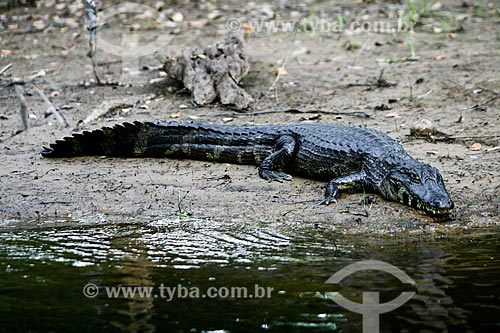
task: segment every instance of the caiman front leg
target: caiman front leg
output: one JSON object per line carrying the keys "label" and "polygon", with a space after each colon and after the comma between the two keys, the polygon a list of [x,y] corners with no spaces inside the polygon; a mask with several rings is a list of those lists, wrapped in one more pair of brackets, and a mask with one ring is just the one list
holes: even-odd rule
{"label": "caiman front leg", "polygon": [[275,147],[275,151],[268,156],[263,160],[259,166],[259,173],[260,177],[266,180],[283,182],[284,180],[288,181],[292,181],[292,176],[286,173],[280,171],[272,170],[275,166],[281,162],[286,162],[292,157],[297,145],[295,140],[292,136],[284,135],[279,138],[276,143]]}
{"label": "caiman front leg", "polygon": [[336,203],[336,198],[339,192],[339,186],[345,185],[345,186],[350,188],[355,187],[361,187],[366,184],[366,180],[367,174],[363,171],[359,171],[361,172],[353,173],[348,175],[335,178],[328,183],[326,188],[325,197],[320,203],[321,204],[328,205],[332,202]]}

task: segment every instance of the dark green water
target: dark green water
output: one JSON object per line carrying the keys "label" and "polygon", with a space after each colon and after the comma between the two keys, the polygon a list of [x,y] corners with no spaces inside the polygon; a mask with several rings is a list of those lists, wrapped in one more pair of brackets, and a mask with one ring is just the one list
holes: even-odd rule
{"label": "dark green water", "polygon": [[[0,331],[11,332],[310,332],[362,332],[362,315],[345,310],[324,295],[335,290],[359,303],[363,291],[378,291],[382,302],[390,301],[404,291],[415,291],[416,295],[400,308],[380,316],[380,332],[500,332],[500,230],[474,231],[440,237],[399,235],[395,236],[345,236],[303,224],[232,224],[191,220],[152,220],[145,223],[107,223],[102,221],[97,225],[63,221],[59,223],[13,226],[12,222],[4,221],[0,237]],[[347,265],[366,259],[376,259],[395,265],[405,272],[416,282],[416,286],[405,285],[389,274],[370,270],[357,273],[343,280],[340,286],[324,284],[330,276]],[[256,285],[260,288],[272,288],[267,298],[217,297],[194,298],[213,288],[222,293],[233,287],[246,287],[249,295],[256,296]],[[150,297],[109,296],[110,287],[119,286],[139,287],[152,292]],[[98,286],[98,295],[92,299],[84,295],[83,288],[89,283]],[[174,297],[169,300],[166,290],[175,287]]]}

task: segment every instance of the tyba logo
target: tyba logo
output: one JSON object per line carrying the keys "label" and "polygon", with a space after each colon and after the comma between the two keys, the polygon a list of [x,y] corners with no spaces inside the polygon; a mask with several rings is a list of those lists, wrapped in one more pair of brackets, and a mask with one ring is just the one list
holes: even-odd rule
{"label": "tyba logo", "polygon": [[[393,300],[380,304],[379,292],[363,292],[363,303],[356,303],[346,298],[337,292],[327,292],[326,296],[331,299],[339,305],[349,310],[363,315],[363,333],[379,333],[379,315],[385,313],[395,310],[404,304],[414,296],[416,292],[404,292]],[[385,272],[391,274],[397,278],[402,282],[406,284],[415,285],[415,281],[404,272],[398,268],[385,262],[374,260],[367,260],[348,265],[333,275],[324,283],[329,284],[338,284],[346,277],[359,271],[370,270],[376,270]]]}

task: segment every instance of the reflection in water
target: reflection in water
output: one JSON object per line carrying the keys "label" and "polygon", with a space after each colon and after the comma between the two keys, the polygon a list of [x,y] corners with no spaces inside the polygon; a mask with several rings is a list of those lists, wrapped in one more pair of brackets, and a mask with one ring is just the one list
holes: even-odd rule
{"label": "reflection in water", "polygon": [[446,262],[450,256],[439,246],[431,243],[420,249],[419,258],[418,271],[414,273],[418,283],[418,292],[414,298],[414,302],[410,303],[411,311],[414,315],[407,320],[413,324],[417,324],[432,331],[439,332],[446,332],[449,326],[456,327],[466,324],[467,315],[467,311],[455,304],[451,295],[447,294],[447,286],[453,284],[453,280],[446,277]]}
{"label": "reflection in water", "polygon": [[[162,331],[194,332],[224,330],[229,332],[282,331],[289,330],[297,332],[361,331],[361,316],[344,310],[323,295],[333,287],[324,284],[328,277],[344,266],[359,260],[374,259],[386,261],[402,269],[417,282],[416,296],[404,306],[393,312],[381,315],[381,331],[422,332],[478,332],[499,330],[500,279],[499,238],[491,235],[465,235],[439,239],[420,236],[388,237],[342,236],[301,223],[293,224],[247,222],[231,224],[205,220],[158,219],[147,223],[104,223],[97,225],[70,224],[40,228],[25,228],[0,232],[0,276],[4,290],[0,294],[0,305],[4,310],[0,316],[1,327],[40,331],[63,330],[69,327],[90,331],[145,332]],[[174,288],[179,285],[199,288],[202,292],[211,287],[246,287],[252,291],[256,285],[273,288],[272,298],[233,299],[220,297],[201,299],[180,298],[169,300],[158,297],[158,285]],[[347,297],[361,303],[361,291],[380,291],[383,303],[401,294],[402,284],[390,276],[368,270],[345,279],[338,289]],[[107,297],[106,287],[129,286],[152,287],[157,297]],[[82,289],[88,282],[100,286],[98,298],[85,298]],[[35,315],[33,321],[22,321],[27,309]]]}
{"label": "reflection in water", "polygon": [[[154,302],[154,298],[149,298],[136,296],[132,297],[122,298],[123,304],[123,308],[117,311],[119,314],[125,316],[126,320],[117,320],[111,321],[111,325],[123,332],[155,332],[155,327],[152,321]],[[152,266],[146,255],[139,255],[138,257],[132,258],[133,257],[124,258],[121,262],[120,274],[115,275],[112,280],[104,281],[108,284],[123,286],[130,286],[153,287],[154,283],[152,279]],[[89,282],[99,285],[99,281],[94,281],[90,280]]]}

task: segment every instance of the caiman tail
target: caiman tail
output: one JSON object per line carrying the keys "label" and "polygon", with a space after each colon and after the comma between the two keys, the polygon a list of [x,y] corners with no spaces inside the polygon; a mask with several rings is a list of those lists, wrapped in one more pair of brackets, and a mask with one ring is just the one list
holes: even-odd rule
{"label": "caiman tail", "polygon": [[44,148],[41,153],[42,157],[55,158],[82,156],[137,157],[156,157],[185,158],[219,162],[245,164],[258,164],[268,155],[272,152],[276,136],[262,128],[256,131],[255,127],[211,125],[193,122],[136,122],[119,124],[114,126],[74,134],[70,137],[66,137]]}

